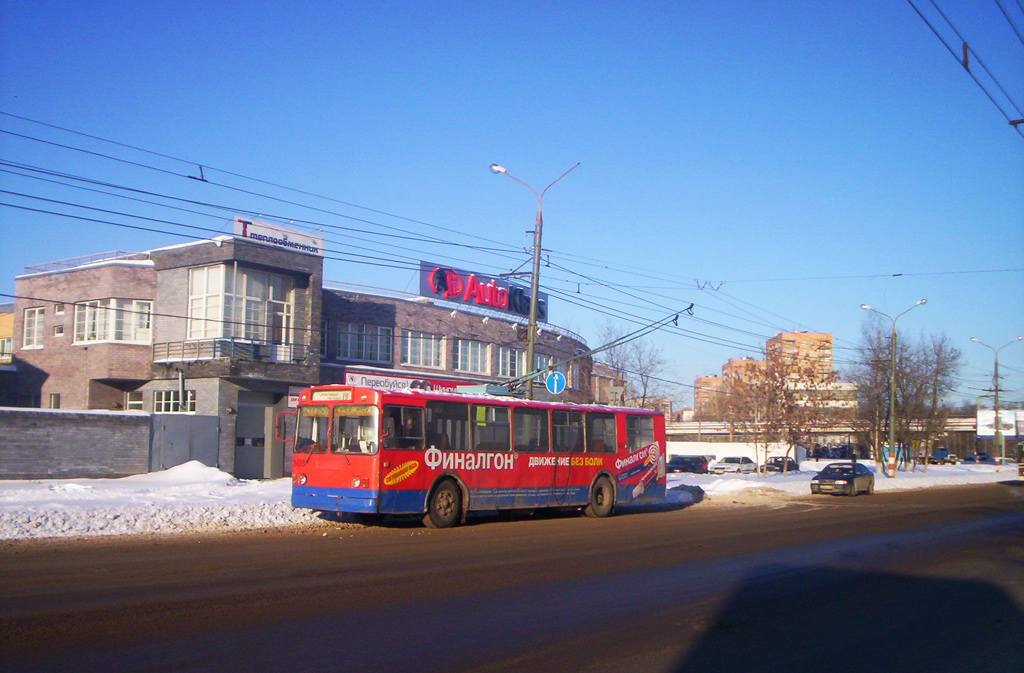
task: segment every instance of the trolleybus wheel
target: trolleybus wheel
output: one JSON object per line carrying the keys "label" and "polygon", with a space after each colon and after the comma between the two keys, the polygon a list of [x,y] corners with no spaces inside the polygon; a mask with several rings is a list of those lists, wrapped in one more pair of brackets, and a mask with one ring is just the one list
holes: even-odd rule
{"label": "trolleybus wheel", "polygon": [[431,528],[447,528],[455,525],[459,518],[461,511],[461,495],[457,486],[450,479],[439,484],[429,499],[427,514],[423,518],[424,525]]}
{"label": "trolleybus wheel", "polygon": [[592,490],[588,504],[585,509],[585,514],[589,517],[595,517],[600,518],[609,516],[612,512],[614,505],[614,491],[611,482],[605,477],[601,477],[595,484]]}

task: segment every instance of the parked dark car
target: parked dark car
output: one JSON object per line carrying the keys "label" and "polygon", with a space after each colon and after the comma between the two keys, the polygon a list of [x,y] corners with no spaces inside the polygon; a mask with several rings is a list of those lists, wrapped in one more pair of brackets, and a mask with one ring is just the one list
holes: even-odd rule
{"label": "parked dark car", "polygon": [[832,463],[828,465],[811,480],[811,494],[843,494],[853,496],[863,492],[870,495],[874,493],[874,475],[864,463],[857,463],[846,462],[842,463]]}
{"label": "parked dark car", "polygon": [[799,466],[793,458],[773,457],[768,459],[765,465],[765,470],[769,472],[795,472],[799,471]]}
{"label": "parked dark car", "polygon": [[685,472],[703,474],[708,473],[708,462],[706,458],[702,456],[684,456],[676,455],[669,458],[667,465],[667,469],[668,473]]}

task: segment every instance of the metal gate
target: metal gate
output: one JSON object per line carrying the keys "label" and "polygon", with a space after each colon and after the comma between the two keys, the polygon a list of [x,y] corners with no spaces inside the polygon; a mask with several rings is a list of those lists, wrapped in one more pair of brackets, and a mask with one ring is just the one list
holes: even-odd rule
{"label": "metal gate", "polygon": [[194,460],[212,467],[219,467],[219,420],[217,416],[201,416],[189,414],[161,414],[155,413],[151,415],[150,471],[159,471]]}

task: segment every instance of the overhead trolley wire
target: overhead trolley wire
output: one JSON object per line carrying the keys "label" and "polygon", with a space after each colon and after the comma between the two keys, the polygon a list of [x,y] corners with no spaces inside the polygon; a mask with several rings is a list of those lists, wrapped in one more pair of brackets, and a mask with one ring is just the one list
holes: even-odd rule
{"label": "overhead trolley wire", "polygon": [[[1009,123],[1014,119],[1009,115],[980,81],[956,52],[946,41],[934,26],[928,20],[912,0],[906,0],[918,15],[964,69],[993,104]],[[1021,114],[1019,108],[1010,97],[973,50],[961,37],[933,0],[931,0],[932,4],[943,17],[961,40],[964,47],[965,52],[970,52],[1004,95],[1012,106]],[[1019,125],[1013,125],[1014,130],[1024,139],[1024,134]]]}
{"label": "overhead trolley wire", "polygon": [[[999,8],[1007,22],[1018,38],[1018,39],[1024,46],[1024,37],[1010,18],[1000,0],[995,0],[995,2]],[[1024,7],[1020,8],[1024,11]],[[1018,1],[1018,5],[1020,5],[1019,0]]]}
{"label": "overhead trolley wire", "polygon": [[[414,234],[408,230],[328,210],[317,208],[307,204],[292,201],[224,184],[204,180],[207,184],[275,201],[340,217],[368,225],[402,233],[407,235],[376,232],[298,218],[281,215],[266,215],[271,219],[275,218],[292,223],[299,223],[318,228],[333,228],[344,231],[357,232],[371,236],[379,236],[419,241],[432,244],[448,246],[457,246],[503,257],[512,252],[518,252],[518,248],[482,237],[456,232],[461,235],[470,236],[502,247],[498,249],[490,249],[479,246],[449,241],[432,236]],[[447,231],[455,231],[444,227],[343,201],[301,190],[220,169],[209,167],[213,170],[236,177],[322,199],[404,220],[409,222]],[[71,180],[79,180],[117,190],[127,190],[158,198],[169,199],[209,208],[227,209],[227,207],[205,202],[186,199],[122,186],[37,168],[8,163],[23,170],[34,170]],[[173,160],[191,166],[207,166],[199,162],[194,162],[138,147],[34,120],[0,111],[0,113],[10,117],[37,124],[137,151]],[[44,143],[75,151],[79,151],[104,158],[158,171],[178,177],[195,177],[182,174],[88,150],[19,134],[12,134],[19,137]],[[631,295],[620,288],[615,288],[609,284],[575,272],[565,267],[561,267],[562,271],[587,279],[596,285],[617,291],[636,301],[641,301],[654,307],[665,308],[664,306],[652,301],[648,298]],[[376,260],[385,260],[392,263],[390,268],[404,268],[415,270],[400,263],[401,255],[392,255],[388,257],[375,257],[371,255],[358,255],[358,257]],[[712,326],[762,338],[762,335],[708,320],[703,317],[696,320]],[[776,329],[779,327],[754,319],[734,315],[705,306],[703,310],[710,310],[734,318]],[[668,275],[654,276],[633,270],[621,272],[654,278],[672,278]],[[246,208],[233,208],[233,212],[255,212]],[[606,262],[602,268],[611,270],[614,265]],[[569,258],[587,259],[572,255],[564,255]],[[382,251],[370,249],[373,253],[382,253]],[[359,263],[368,263],[342,259],[339,261],[351,261]],[[353,257],[356,253],[342,253]],[[167,205],[152,204],[162,207],[172,207]],[[671,301],[675,300],[668,297],[661,297]],[[117,223],[107,223],[120,227]],[[328,256],[327,259],[339,259]],[[122,214],[128,218],[132,215]]]}

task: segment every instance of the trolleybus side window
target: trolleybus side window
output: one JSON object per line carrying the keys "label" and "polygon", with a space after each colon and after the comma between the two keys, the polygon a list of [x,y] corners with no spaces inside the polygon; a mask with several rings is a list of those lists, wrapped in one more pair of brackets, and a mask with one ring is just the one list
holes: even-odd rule
{"label": "trolleybus side window", "polygon": [[473,437],[473,450],[488,452],[507,452],[510,448],[510,436],[509,409],[504,406],[473,404],[470,412]]}
{"label": "trolleybus side window", "polygon": [[555,453],[582,452],[584,435],[584,413],[577,411],[551,410],[552,420],[553,446]]}
{"label": "trolleybus side window", "polygon": [[526,452],[549,453],[549,438],[548,413],[546,409],[539,409],[518,407],[513,409],[513,427],[514,447],[517,452]]}
{"label": "trolleybus side window", "polygon": [[339,404],[333,408],[333,415],[331,427],[331,451],[337,453],[354,453],[373,454],[377,452],[378,429],[378,411],[376,407],[371,405],[355,405]]}
{"label": "trolleybus side window", "polygon": [[443,451],[468,451],[468,419],[469,405],[465,403],[437,401],[431,401],[426,402],[426,444],[428,448],[435,447]]}
{"label": "trolleybus side window", "polygon": [[328,442],[328,407],[324,405],[301,406],[299,410],[294,453],[326,453]]}
{"label": "trolleybus side window", "polygon": [[627,441],[627,450],[632,451],[648,446],[654,442],[653,421],[653,417],[649,415],[629,414],[626,417]]}
{"label": "trolleybus side window", "polygon": [[385,405],[383,409],[382,426],[382,444],[384,448],[406,450],[422,450],[424,445],[423,409],[416,407]]}
{"label": "trolleybus side window", "polygon": [[608,413],[588,412],[586,416],[587,426],[587,453],[616,453],[617,449],[616,420],[614,414]]}

